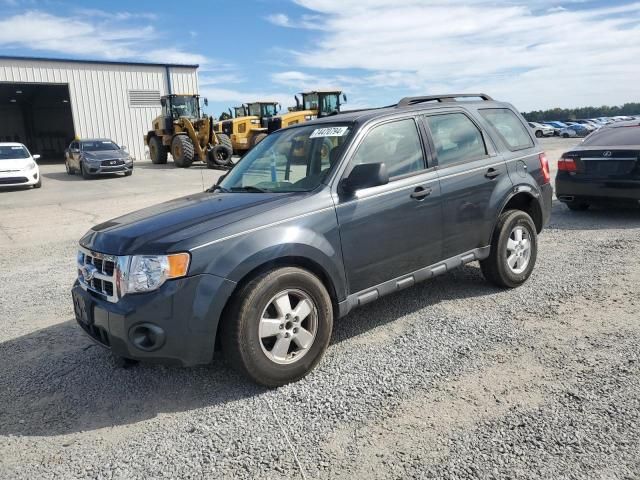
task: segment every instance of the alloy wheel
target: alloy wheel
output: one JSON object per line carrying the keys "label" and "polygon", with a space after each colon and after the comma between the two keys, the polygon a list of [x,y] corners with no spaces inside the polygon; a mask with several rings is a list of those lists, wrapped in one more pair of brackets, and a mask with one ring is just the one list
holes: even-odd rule
{"label": "alloy wheel", "polygon": [[506,257],[507,264],[511,271],[516,274],[520,274],[525,271],[529,263],[531,256],[531,234],[526,228],[520,225],[516,225],[513,229],[510,234],[507,242]]}
{"label": "alloy wheel", "polygon": [[272,362],[280,364],[289,364],[299,361],[310,349],[314,342],[318,328],[318,315],[315,303],[307,293],[296,289],[287,289],[273,296],[264,309],[260,319],[259,328],[259,340],[263,352]]}

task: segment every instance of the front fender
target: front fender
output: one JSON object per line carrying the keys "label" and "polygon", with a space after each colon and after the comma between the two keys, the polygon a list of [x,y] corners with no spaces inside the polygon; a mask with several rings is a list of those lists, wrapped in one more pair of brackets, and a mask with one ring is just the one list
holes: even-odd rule
{"label": "front fender", "polygon": [[283,224],[275,225],[225,240],[192,252],[192,266],[195,272],[210,273],[238,283],[254,270],[270,263],[290,259],[300,259],[321,269],[333,286],[338,302],[346,298],[346,284],[338,229],[335,213],[331,210],[313,215],[314,219],[304,218]]}

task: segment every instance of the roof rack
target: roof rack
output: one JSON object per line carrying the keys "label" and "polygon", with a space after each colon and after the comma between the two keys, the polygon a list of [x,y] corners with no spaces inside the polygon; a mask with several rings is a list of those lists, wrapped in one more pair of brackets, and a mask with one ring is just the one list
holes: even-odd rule
{"label": "roof rack", "polygon": [[473,94],[466,93],[468,94],[457,94],[441,95],[423,96],[407,97],[403,98],[398,102],[397,107],[409,106],[426,102],[455,102],[457,98],[480,98],[484,101],[492,101],[493,99],[489,96],[483,93]]}

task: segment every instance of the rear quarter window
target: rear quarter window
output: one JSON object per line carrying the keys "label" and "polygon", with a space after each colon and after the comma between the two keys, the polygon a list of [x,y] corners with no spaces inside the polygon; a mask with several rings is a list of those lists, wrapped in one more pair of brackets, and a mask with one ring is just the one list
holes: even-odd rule
{"label": "rear quarter window", "polygon": [[515,151],[533,147],[534,143],[528,131],[515,113],[509,109],[505,108],[497,108],[495,109],[481,109],[479,112],[492,128],[496,132],[511,151]]}

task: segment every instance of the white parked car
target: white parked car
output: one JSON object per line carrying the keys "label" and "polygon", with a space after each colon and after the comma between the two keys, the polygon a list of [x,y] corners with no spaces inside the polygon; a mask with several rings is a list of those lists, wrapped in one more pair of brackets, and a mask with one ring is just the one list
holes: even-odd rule
{"label": "white parked car", "polygon": [[554,136],[554,128],[548,125],[535,122],[528,122],[528,124],[533,131],[535,132],[535,136],[538,138],[549,136]]}
{"label": "white parked car", "polygon": [[32,186],[35,188],[41,188],[42,184],[39,168],[36,161],[41,155],[32,155],[26,147],[20,143],[0,143],[0,187],[11,186]]}

